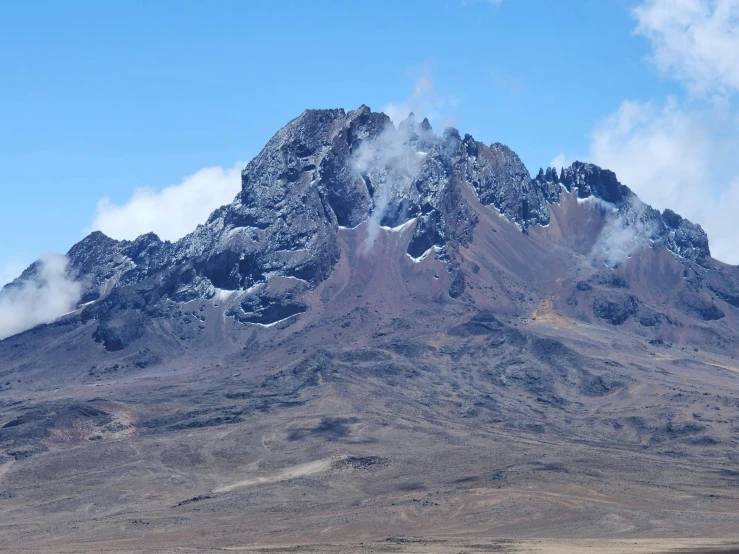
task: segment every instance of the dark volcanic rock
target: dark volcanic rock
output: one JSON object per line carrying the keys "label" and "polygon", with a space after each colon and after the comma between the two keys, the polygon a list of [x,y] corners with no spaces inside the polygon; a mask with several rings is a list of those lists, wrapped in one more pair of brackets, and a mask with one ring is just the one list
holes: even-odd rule
{"label": "dark volcanic rock", "polygon": [[693,223],[683,218],[671,210],[667,209],[661,215],[667,231],[666,243],[672,247],[671,249],[678,254],[687,258],[699,258],[710,256],[710,253],[707,236],[700,226]]}
{"label": "dark volcanic rock", "polygon": [[584,292],[592,290],[593,287],[588,282],[584,281],[578,281],[576,285],[576,289],[579,291]]}
{"label": "dark volcanic rock", "polygon": [[92,335],[96,342],[102,343],[105,349],[110,352],[119,351],[129,345],[144,334],[146,319],[140,312],[129,310],[116,313],[115,316],[101,321],[96,330]]}
{"label": "dark volcanic rock", "polygon": [[583,394],[589,396],[604,396],[622,388],[623,388],[624,384],[622,381],[602,375],[595,375],[584,370],[581,375],[581,380],[580,389]]}
{"label": "dark volcanic rock", "polygon": [[345,439],[349,437],[351,433],[351,425],[359,421],[355,418],[326,418],[313,427],[296,429],[290,432],[288,438],[292,441],[300,440],[314,436],[324,438],[328,440],[336,440]]}
{"label": "dark volcanic rock", "polygon": [[610,295],[596,297],[593,304],[593,311],[596,316],[614,325],[620,325],[636,313],[639,307],[638,299],[632,295]]}
{"label": "dark volcanic rock", "polygon": [[16,459],[22,459],[47,450],[47,446],[44,442],[55,428],[65,432],[70,431],[75,432],[77,427],[102,427],[112,421],[111,415],[107,412],[90,404],[72,403],[49,403],[40,405],[27,411],[3,425],[0,429],[0,449],[4,449],[7,454]]}
{"label": "dark volcanic rock", "polygon": [[575,192],[579,198],[587,198],[593,196],[618,207],[624,204],[632,194],[630,190],[619,182],[612,171],[602,169],[592,164],[575,162],[572,166],[563,170],[560,182],[568,191]]}
{"label": "dark volcanic rock", "polygon": [[239,321],[246,323],[259,323],[265,325],[271,324],[305,312],[308,309],[306,305],[292,300],[291,294],[278,296],[264,295],[257,297],[249,297],[239,305],[240,311],[234,311],[229,313]]}
{"label": "dark volcanic rock", "polygon": [[474,151],[474,155],[465,159],[466,178],[476,191],[482,203],[495,206],[503,215],[517,222],[525,228],[531,225],[548,223],[549,219],[545,196],[532,180],[528,171],[515,153],[503,144],[495,143],[488,147],[480,143],[476,143],[468,135],[465,139],[465,152]]}
{"label": "dark volcanic rock", "polygon": [[450,330],[450,335],[463,336],[485,335],[502,331],[506,327],[500,322],[499,322],[491,312],[483,311],[475,315],[467,322],[461,325],[454,327]]}
{"label": "dark volcanic rock", "polygon": [[532,342],[532,353],[540,360],[550,365],[568,365],[579,368],[583,366],[583,360],[582,356],[570,348],[566,347],[561,341],[554,339],[534,339]]}
{"label": "dark volcanic rock", "polygon": [[147,429],[153,432],[172,431],[210,427],[240,423],[245,420],[241,417],[242,411],[233,407],[225,407],[218,409],[207,408],[185,412],[178,412],[175,414],[148,420],[141,423],[140,427]]}
{"label": "dark volcanic rock", "polygon": [[689,292],[683,292],[678,297],[678,307],[686,314],[704,321],[713,321],[725,317],[725,313],[714,304],[705,300],[697,295]]}
{"label": "dark volcanic rock", "polygon": [[333,463],[333,467],[337,469],[342,469],[346,468],[362,470],[378,469],[389,464],[389,459],[376,456],[349,456]]}
{"label": "dark volcanic rock", "polygon": [[739,308],[739,272],[736,266],[732,275],[728,276],[724,274],[720,275],[714,274],[709,276],[711,279],[707,284],[708,289],[716,295],[719,299],[736,308]]}
{"label": "dark volcanic rock", "polygon": [[[593,282],[605,287],[612,288],[630,289],[630,285],[621,277],[612,272],[601,272],[592,278]],[[580,289],[580,284],[578,283],[579,290],[588,290],[586,289]]]}
{"label": "dark volcanic rock", "polygon": [[635,318],[639,324],[645,327],[654,327],[663,323],[673,323],[672,319],[665,314],[654,311],[644,306],[640,306]]}

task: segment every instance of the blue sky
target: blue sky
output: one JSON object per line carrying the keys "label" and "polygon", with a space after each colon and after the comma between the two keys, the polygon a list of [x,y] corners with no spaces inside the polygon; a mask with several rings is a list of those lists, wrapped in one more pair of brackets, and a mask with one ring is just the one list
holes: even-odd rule
{"label": "blue sky", "polygon": [[[736,0],[684,0],[684,13],[665,13],[669,0],[478,0],[310,2],[220,2],[6,2],[0,22],[0,237],[0,282],[46,251],[64,252],[94,226],[124,239],[148,225],[172,238],[205,217],[191,210],[173,224],[162,199],[179,202],[177,186],[166,197],[157,194],[171,185],[217,190],[220,199],[234,197],[239,163],[249,160],[281,126],[307,108],[336,107],[352,109],[364,103],[377,110],[412,108],[429,114],[437,128],[449,123],[487,143],[499,141],[513,147],[533,174],[556,158],[559,164],[584,159],[612,166],[626,183],[658,208],[675,206],[708,227],[723,205],[739,207],[739,173],[732,166],[738,120],[735,95],[739,87],[739,54],[733,53],[739,4]],[[736,263],[727,226],[708,229],[722,236],[721,257]],[[702,44],[699,23],[704,31],[725,31],[724,42]],[[691,195],[709,194],[713,201],[697,208]]]}

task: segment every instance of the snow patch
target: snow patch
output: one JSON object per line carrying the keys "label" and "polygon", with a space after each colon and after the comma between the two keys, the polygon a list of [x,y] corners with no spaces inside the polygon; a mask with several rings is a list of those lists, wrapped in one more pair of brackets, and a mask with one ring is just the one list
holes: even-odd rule
{"label": "snow patch", "polygon": [[293,276],[285,276],[281,278],[285,279],[308,284],[308,281],[304,279]]}
{"label": "snow patch", "polygon": [[234,290],[230,290],[215,288],[215,294],[212,300],[222,302],[228,300],[233,294],[238,292]]}
{"label": "snow patch", "polygon": [[247,237],[248,239],[253,241],[251,238],[251,233],[256,229],[253,227],[244,226],[246,227],[234,227],[228,230],[226,236],[226,240],[230,239],[236,236],[240,236],[242,235]]}
{"label": "snow patch", "polygon": [[302,314],[294,314],[292,315],[287,317],[268,324],[261,323],[255,322],[250,322],[250,324],[264,328],[270,328],[280,323]]}
{"label": "snow patch", "polygon": [[520,230],[518,231],[523,231],[523,227],[514,219],[509,218],[509,217],[504,214],[493,204],[489,204],[488,207],[495,211],[498,215],[507,221],[512,223]]}
{"label": "snow patch", "polygon": [[251,294],[262,288],[267,285],[264,283],[257,283],[240,292],[238,296],[243,296]]}
{"label": "snow patch", "polygon": [[381,226],[380,227],[385,230],[389,232],[397,232],[399,233],[403,231],[408,228],[416,222],[417,216],[411,219],[400,225],[395,227]]}
{"label": "snow patch", "polygon": [[339,225],[338,228],[340,230],[355,230],[369,220],[365,220],[352,227],[347,226],[343,226]]}
{"label": "snow patch", "polygon": [[410,255],[410,254],[406,252],[406,254],[413,262],[414,263],[419,263],[423,261],[433,249],[433,247],[428,249],[418,257],[414,257]]}
{"label": "snow patch", "polygon": [[421,263],[432,251],[437,254],[442,251],[443,247],[437,246],[439,245],[434,245],[419,256],[415,257],[411,256],[407,251],[406,254],[414,263]]}
{"label": "snow patch", "polygon": [[612,203],[608,202],[604,200],[591,195],[591,196],[584,198],[577,197],[578,204],[592,204],[612,213],[618,213],[618,208]]}

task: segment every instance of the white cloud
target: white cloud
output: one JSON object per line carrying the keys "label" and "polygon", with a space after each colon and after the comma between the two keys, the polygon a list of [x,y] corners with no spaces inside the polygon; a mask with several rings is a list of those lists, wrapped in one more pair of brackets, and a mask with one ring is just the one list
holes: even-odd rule
{"label": "white cloud", "polygon": [[64,256],[50,253],[39,260],[35,273],[17,284],[0,291],[0,340],[24,331],[43,323],[49,323],[74,309],[80,298],[81,290],[80,284],[71,280],[67,274],[68,259]]}
{"label": "white cloud", "polygon": [[632,12],[637,21],[636,32],[649,39],[653,51],[652,60],[663,74],[677,79],[685,85],[688,93],[685,98],[670,97],[663,102],[624,101],[617,111],[600,123],[592,133],[590,153],[592,162],[615,171],[622,182],[630,187],[646,202],[659,209],[670,208],[702,226],[708,234],[713,257],[739,265],[739,229],[735,222],[739,201],[739,170],[734,162],[739,147],[739,115],[732,108],[732,98],[739,90],[739,0],[643,0]]}
{"label": "white cloud", "polygon": [[734,245],[739,241],[739,229],[736,224],[736,210],[739,205],[739,172],[732,173],[731,160],[739,139],[739,129],[726,128],[722,123],[727,115],[716,108],[704,110],[685,109],[674,99],[669,99],[664,106],[633,101],[623,102],[618,111],[607,118],[594,131],[591,138],[591,159],[596,164],[616,172],[620,181],[632,188],[642,200],[661,210],[669,207],[694,222],[701,224],[708,234],[712,253],[717,258],[729,263],[739,264],[739,252]]}
{"label": "white cloud", "polygon": [[454,124],[454,119],[448,114],[459,102],[459,98],[441,96],[437,93],[434,80],[427,64],[422,66],[418,75],[415,80],[412,92],[408,98],[399,104],[388,103],[381,109],[392,121],[396,126],[408,117],[412,111],[419,120],[427,117],[433,126],[447,127]]}
{"label": "white cloud", "polygon": [[[373,196],[374,205],[366,227],[367,233],[362,248],[362,254],[370,251],[379,233],[379,227],[390,210],[391,204],[395,201],[397,210],[400,199],[408,197],[409,190],[421,167],[421,159],[417,152],[408,146],[408,135],[404,132],[397,131],[390,125],[373,140],[362,142],[354,155],[354,161],[359,177],[369,173],[375,189]],[[433,132],[418,131],[424,140],[432,139]],[[405,223],[408,217],[404,212],[394,224]],[[380,168],[379,174],[375,174],[372,168]]]}
{"label": "white cloud", "polygon": [[711,141],[700,123],[688,114],[680,110],[672,99],[664,107],[658,107],[653,104],[630,101],[623,102],[618,111],[607,118],[593,132],[591,144],[591,158],[593,162],[616,171],[621,181],[634,189],[645,202],[658,206],[665,207],[675,203],[693,204],[703,195],[701,190],[708,174],[708,151]]}
{"label": "white cloud", "polygon": [[193,230],[200,223],[205,222],[212,211],[223,205],[231,202],[240,189],[241,171],[245,164],[238,162],[231,168],[214,167],[204,168],[187,177],[179,184],[170,186],[158,191],[148,188],[137,189],[129,200],[121,205],[114,204],[107,196],[98,202],[95,219],[89,230],[99,230],[116,239],[132,239],[149,232],[154,232],[161,238],[167,240],[177,240]]}
{"label": "white cloud", "polygon": [[389,103],[382,108],[383,113],[387,114],[396,126],[405,119],[414,110],[408,102],[404,102],[400,104]]}
{"label": "white cloud", "polygon": [[571,165],[571,161],[567,158],[563,152],[561,152],[551,160],[549,166],[554,168],[559,171],[563,168]]}
{"label": "white cloud", "polygon": [[739,0],[645,0],[632,11],[638,22],[636,32],[649,39],[653,48],[653,61],[660,70],[685,82],[692,93],[702,95],[725,94],[739,90]]}

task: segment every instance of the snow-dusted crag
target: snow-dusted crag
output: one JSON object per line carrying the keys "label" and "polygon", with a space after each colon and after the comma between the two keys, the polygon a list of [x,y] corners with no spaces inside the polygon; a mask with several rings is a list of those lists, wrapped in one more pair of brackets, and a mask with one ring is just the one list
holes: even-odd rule
{"label": "snow-dusted crag", "polygon": [[[532,178],[517,155],[501,143],[486,145],[449,128],[437,136],[426,119],[419,123],[413,114],[395,129],[387,116],[363,106],[356,110],[308,110],[281,129],[242,172],[242,189],[233,202],[216,210],[205,223],[176,243],[164,242],[152,233],[131,241],[116,241],[96,231],[69,250],[69,275],[84,284],[82,321],[99,321],[94,337],[108,349],[122,349],[142,334],[149,319],[161,315],[162,303],[208,299],[229,291],[253,291],[228,314],[240,321],[267,324],[307,309],[296,297],[328,278],[339,257],[338,232],[362,224],[395,227],[415,220],[414,231],[406,252],[415,259],[434,248],[452,258],[454,249],[472,243],[479,216],[464,198],[464,188],[474,191],[481,204],[495,208],[501,215],[517,224],[523,234],[536,227],[549,225],[551,206],[559,204],[563,194],[575,194],[580,199],[595,198],[603,208],[617,215],[618,226],[632,229],[643,245],[659,245],[690,262],[710,266],[708,240],[702,229],[669,210],[661,214],[643,203],[609,171],[578,162],[558,173],[553,167]],[[295,282],[294,290],[276,294],[264,286],[278,276]],[[717,295],[732,299],[739,297],[731,286],[714,285]]]}

